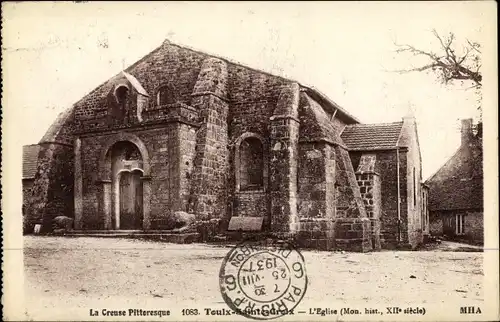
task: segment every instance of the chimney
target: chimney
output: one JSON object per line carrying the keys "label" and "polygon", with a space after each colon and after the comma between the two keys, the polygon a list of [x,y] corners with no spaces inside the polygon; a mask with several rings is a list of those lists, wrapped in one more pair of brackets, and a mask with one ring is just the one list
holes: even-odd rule
{"label": "chimney", "polygon": [[402,118],[403,122],[406,124],[412,124],[416,123],[416,119],[414,114],[410,109]]}
{"label": "chimney", "polygon": [[467,144],[471,141],[470,140],[473,136],[472,124],[472,120],[470,117],[469,119],[465,119],[461,120],[461,143],[462,145]]}

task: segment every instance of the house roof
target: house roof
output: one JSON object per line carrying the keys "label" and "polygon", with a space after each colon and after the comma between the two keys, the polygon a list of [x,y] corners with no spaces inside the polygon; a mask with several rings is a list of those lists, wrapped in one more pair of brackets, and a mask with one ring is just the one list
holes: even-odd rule
{"label": "house roof", "polygon": [[433,211],[444,210],[483,209],[483,160],[481,144],[481,140],[474,140],[469,144],[462,144],[453,156],[430,178],[425,182],[429,187],[429,210]]}
{"label": "house roof", "polygon": [[349,150],[377,150],[397,148],[398,142],[403,125],[403,121],[400,122],[371,124],[359,124],[347,125],[341,135],[342,139]]}
{"label": "house roof", "polygon": [[22,179],[30,179],[34,178],[36,173],[37,167],[37,162],[40,146],[35,144],[33,145],[27,145],[23,146],[23,156]]}

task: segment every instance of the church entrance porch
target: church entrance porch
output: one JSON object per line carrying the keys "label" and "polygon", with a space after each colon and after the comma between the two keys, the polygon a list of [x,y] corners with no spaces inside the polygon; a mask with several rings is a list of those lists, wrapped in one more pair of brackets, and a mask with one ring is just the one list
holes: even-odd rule
{"label": "church entrance porch", "polygon": [[[151,230],[151,220],[150,216],[151,210],[151,170],[149,153],[144,143],[137,135],[127,132],[121,132],[98,138],[101,142],[98,171],[96,179],[93,183],[96,195],[96,217],[86,217],[84,209],[84,192],[79,188],[83,176],[81,165],[77,162],[75,168],[75,216],[75,231],[87,232],[116,233],[122,232],[139,233]],[[93,143],[97,139],[77,139],[75,146],[75,157],[78,162],[83,158],[81,146]]]}

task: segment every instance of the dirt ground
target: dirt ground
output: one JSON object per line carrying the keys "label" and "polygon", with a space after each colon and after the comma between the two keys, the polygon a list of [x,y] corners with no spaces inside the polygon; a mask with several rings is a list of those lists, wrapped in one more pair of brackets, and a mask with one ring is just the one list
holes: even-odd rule
{"label": "dirt ground", "polygon": [[[90,238],[44,237],[26,236],[24,250],[25,277],[24,281],[25,299],[28,317],[37,319],[70,319],[87,313],[90,308],[120,307],[155,306],[176,310],[193,307],[194,302],[198,308],[224,305],[219,289],[218,273],[224,257],[231,248],[200,244],[183,245],[139,240],[107,238]],[[373,253],[354,253],[303,251],[309,283],[307,292],[300,305],[305,309],[326,301],[332,306],[344,305],[366,307],[366,303],[397,304],[401,305],[428,304],[439,305],[462,302],[468,305],[479,305],[483,303],[483,253],[447,251],[447,247],[443,246],[433,251],[385,251]]]}

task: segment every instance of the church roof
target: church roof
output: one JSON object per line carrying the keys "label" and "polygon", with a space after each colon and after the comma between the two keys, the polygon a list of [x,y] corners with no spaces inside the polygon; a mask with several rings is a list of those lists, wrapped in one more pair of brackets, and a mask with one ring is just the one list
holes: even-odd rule
{"label": "church roof", "polygon": [[[325,104],[324,105],[333,112],[337,109],[337,117],[342,118],[347,124],[360,123],[360,120],[351,114],[323,93],[314,87],[288,77],[276,75],[270,72],[257,68],[252,67],[229,58],[224,57],[220,55],[201,50],[195,49],[187,45],[175,43],[166,38],[161,45],[125,69],[130,72],[134,67],[151,56],[154,55],[165,46],[173,46],[209,57],[210,57],[222,60],[229,64],[251,70],[274,77],[290,81],[297,82],[300,86],[303,89],[314,99]],[[125,75],[133,76],[123,71]],[[145,94],[144,95],[149,96],[144,89]],[[136,79],[136,82],[140,85],[140,84]]]}
{"label": "church roof", "polygon": [[30,179],[34,178],[36,173],[37,167],[37,163],[38,155],[40,147],[39,145],[23,145],[23,150],[22,179]]}
{"label": "church roof", "polygon": [[398,147],[398,142],[404,122],[402,122],[370,124],[359,124],[347,125],[341,135],[342,139],[349,150],[359,150],[363,151],[368,150],[375,150],[392,149]]}

